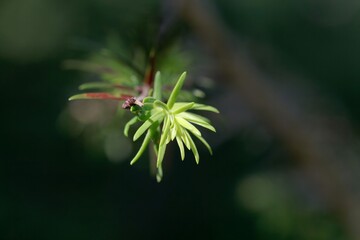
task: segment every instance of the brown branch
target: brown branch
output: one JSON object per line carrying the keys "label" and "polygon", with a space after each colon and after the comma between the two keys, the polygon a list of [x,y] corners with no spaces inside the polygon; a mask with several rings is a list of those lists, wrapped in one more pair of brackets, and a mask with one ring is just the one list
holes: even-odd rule
{"label": "brown branch", "polygon": [[[359,202],[357,197],[352,191],[349,184],[334,166],[333,162],[338,162],[338,160],[328,149],[332,150],[332,146],[323,147],[327,142],[325,131],[321,126],[316,126],[312,123],[296,117],[289,112],[283,101],[266,83],[266,79],[248,58],[234,49],[237,44],[230,39],[230,34],[222,24],[218,16],[203,1],[197,0],[174,0],[175,5],[180,11],[182,18],[189,24],[191,28],[201,41],[206,47],[221,71],[226,77],[223,83],[236,90],[246,102],[247,104],[258,117],[283,143],[299,166],[305,171],[315,184],[318,190],[327,201],[332,211],[343,221],[345,226],[354,239],[360,239],[360,215],[358,206]],[[313,132],[314,127],[319,131]]]}
{"label": "brown branch", "polygon": [[154,80],[155,73],[156,61],[156,54],[155,50],[153,50],[150,52],[149,59],[148,67],[147,67],[144,79],[144,85],[147,85],[148,87],[152,87]]}

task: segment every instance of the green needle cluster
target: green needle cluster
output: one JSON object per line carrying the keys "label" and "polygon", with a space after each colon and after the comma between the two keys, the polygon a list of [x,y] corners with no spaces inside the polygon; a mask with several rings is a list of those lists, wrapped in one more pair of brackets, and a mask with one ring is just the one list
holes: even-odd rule
{"label": "green needle cluster", "polygon": [[134,134],[133,139],[135,141],[145,134],[143,142],[138,152],[132,160],[130,164],[134,164],[140,157],[146,149],[151,140],[154,145],[155,152],[157,156],[157,165],[158,171],[157,180],[160,181],[162,176],[162,165],[167,145],[171,141],[176,140],[179,147],[182,161],[185,157],[185,147],[193,153],[196,163],[199,163],[199,154],[195,143],[193,137],[199,139],[207,148],[212,155],[211,147],[202,136],[200,130],[195,126],[200,126],[215,132],[215,128],[210,123],[209,119],[188,111],[208,111],[218,113],[216,108],[209,106],[192,102],[176,102],[178,96],[180,92],[186,77],[186,71],[181,75],[171,93],[167,103],[161,102],[161,82],[160,73],[158,72],[155,77],[154,91],[152,97],[148,97],[143,100],[144,105],[140,108],[136,106],[131,110],[138,115],[131,120],[126,124],[124,132],[127,137],[130,126],[139,121],[144,121]]}

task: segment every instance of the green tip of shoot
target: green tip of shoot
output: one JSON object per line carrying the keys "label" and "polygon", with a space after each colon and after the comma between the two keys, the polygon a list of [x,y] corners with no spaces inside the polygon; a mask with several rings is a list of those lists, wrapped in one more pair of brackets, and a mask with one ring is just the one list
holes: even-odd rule
{"label": "green tip of shoot", "polygon": [[169,98],[167,104],[169,108],[172,108],[177,99],[178,96],[180,92],[186,77],[187,73],[185,72],[183,72],[179,78],[174,88],[173,89]]}
{"label": "green tip of shoot", "polygon": [[153,97],[158,100],[161,100],[162,98],[162,90],[161,75],[159,71],[158,72],[157,71],[155,75],[154,88]]}

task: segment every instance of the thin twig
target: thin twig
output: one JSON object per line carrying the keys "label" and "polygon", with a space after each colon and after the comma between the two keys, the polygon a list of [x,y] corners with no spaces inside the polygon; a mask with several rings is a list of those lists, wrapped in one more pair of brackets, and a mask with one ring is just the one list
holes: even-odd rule
{"label": "thin twig", "polygon": [[[337,169],[330,163],[338,161],[328,150],[331,146],[324,147],[324,142],[328,142],[324,138],[325,134],[314,133],[312,130],[314,125],[296,117],[290,113],[282,100],[266,83],[266,79],[248,58],[234,49],[237,44],[230,38],[231,34],[221,22],[215,11],[211,11],[205,1],[198,0],[194,1],[186,0],[173,0],[174,6],[179,9],[182,17],[190,26],[191,28],[207,48],[221,71],[226,77],[222,83],[226,84],[237,91],[242,97],[253,111],[263,122],[283,143],[303,170],[310,176],[319,191],[327,201],[331,209],[344,223],[353,239],[360,239],[360,217],[358,204],[359,200]],[[320,133],[322,131],[321,126],[316,126]]]}

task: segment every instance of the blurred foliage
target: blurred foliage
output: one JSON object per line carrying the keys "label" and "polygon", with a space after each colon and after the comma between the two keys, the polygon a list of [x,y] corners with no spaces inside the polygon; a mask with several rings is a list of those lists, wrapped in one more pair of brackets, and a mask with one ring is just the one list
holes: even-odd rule
{"label": "blurred foliage", "polygon": [[[101,0],[86,1],[34,0],[5,0],[0,2],[0,86],[5,90],[1,97],[5,106],[1,126],[2,140],[0,156],[0,239],[142,239],[147,238],[182,239],[198,238],[205,239],[347,239],[344,225],[330,212],[304,175],[296,171],[280,144],[241,108],[241,103],[228,101],[229,111],[237,113],[238,118],[215,119],[224,126],[219,126],[217,137],[208,141],[215,146],[213,158],[206,160],[206,153],[199,167],[194,168],[194,161],[168,161],[169,177],[161,186],[148,177],[146,163],[133,170],[126,164],[116,164],[118,160],[129,161],[128,155],[133,154],[131,143],[114,129],[121,129],[122,122],[116,122],[109,112],[116,116],[117,105],[99,102],[72,104],[66,111],[67,97],[74,93],[76,86],[93,77],[76,71],[66,71],[61,67],[65,59],[97,59],[108,53],[105,49],[135,50],[132,56],[139,59],[138,68],[144,72],[144,58],[154,44],[161,16],[172,12],[160,6],[160,1],[146,0],[127,1]],[[358,1],[244,1],[219,0],[213,1],[221,15],[238,40],[243,42],[262,68],[281,85],[294,84],[287,78],[289,71],[300,77],[296,79],[313,91],[326,97],[325,103],[311,101],[307,107],[324,104],[335,117],[351,122],[356,135],[360,131],[359,90],[360,69],[357,65],[359,61],[360,12]],[[180,28],[178,37],[190,41],[182,46],[202,59],[211,61],[202,55],[201,46],[194,44],[191,36]],[[210,101],[221,101],[216,96],[227,99],[231,92],[220,87],[214,89]],[[197,71],[203,70],[196,59],[190,66]],[[110,43],[109,36],[115,33],[121,41]],[[169,151],[169,158],[178,158],[178,151]],[[186,62],[187,56],[177,58],[173,55],[173,61]],[[238,122],[242,127],[233,128],[232,122]],[[221,74],[212,74],[221,81]],[[139,47],[146,53],[136,52]],[[302,97],[308,98],[307,91]]]}
{"label": "blurred foliage", "polygon": [[[150,53],[141,44],[133,50],[126,46],[118,35],[112,33],[107,36],[105,42],[105,46],[99,50],[95,50],[88,55],[84,60],[73,59],[65,60],[64,65],[65,69],[81,70],[90,74],[84,76],[85,81],[93,80],[90,82],[86,82],[80,85],[79,89],[86,92],[71,97],[70,100],[92,99],[121,101],[120,103],[110,102],[103,104],[97,102],[87,103],[82,102],[71,104],[64,111],[60,119],[60,123],[66,132],[67,130],[71,136],[81,134],[86,142],[91,143],[87,146],[92,149],[97,148],[99,152],[103,151],[111,161],[121,161],[127,158],[131,152],[129,151],[124,152],[122,146],[128,146],[129,144],[127,140],[117,134],[116,140],[113,138],[115,133],[124,128],[124,124],[129,121],[130,114],[120,107],[127,98],[137,96],[148,78],[150,61],[148,56],[152,53],[155,63],[152,71],[159,69],[161,71],[162,81],[161,85],[162,93],[162,99],[169,99],[172,90],[176,82],[179,73],[185,69],[190,69],[190,64],[193,60],[191,54],[182,49],[180,42],[169,42],[170,46],[162,46],[156,52],[153,48]],[[187,90],[182,89],[177,96],[178,101],[198,101],[205,97],[205,93],[198,88],[194,87]],[[149,95],[153,92],[150,88]],[[194,85],[191,81],[189,85]],[[152,88],[152,84],[148,87]]]}

